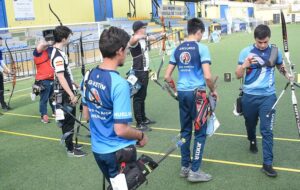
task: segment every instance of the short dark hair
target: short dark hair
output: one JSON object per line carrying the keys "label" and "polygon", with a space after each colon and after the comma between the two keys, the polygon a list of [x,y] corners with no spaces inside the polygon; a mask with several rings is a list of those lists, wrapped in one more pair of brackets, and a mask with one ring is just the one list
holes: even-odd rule
{"label": "short dark hair", "polygon": [[270,39],[271,35],[271,31],[270,29],[267,25],[261,24],[257,26],[254,31],[254,38],[257,39],[266,39],[264,38],[269,37]]}
{"label": "short dark hair", "polygon": [[128,33],[122,29],[115,27],[114,28],[113,26],[108,29],[105,29],[102,33],[100,37],[99,44],[99,48],[102,54],[103,58],[113,58],[116,54],[117,51],[121,48],[125,49],[130,39],[130,37]]}
{"label": "short dark hair", "polygon": [[205,31],[205,27],[203,22],[199,19],[197,18],[193,18],[189,20],[188,19],[187,30],[189,35],[197,33],[200,29],[202,33],[203,32]]}
{"label": "short dark hair", "polygon": [[0,36],[0,40],[3,40],[2,36],[1,38]]}
{"label": "short dark hair", "polygon": [[72,30],[66,26],[57,26],[54,31],[54,38],[55,42],[60,42],[65,38],[66,40],[71,33],[72,35]]}

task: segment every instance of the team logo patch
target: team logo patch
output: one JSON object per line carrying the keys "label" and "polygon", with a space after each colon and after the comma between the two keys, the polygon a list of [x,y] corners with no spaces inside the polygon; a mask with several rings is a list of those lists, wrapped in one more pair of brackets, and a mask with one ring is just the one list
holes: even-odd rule
{"label": "team logo patch", "polygon": [[89,100],[93,102],[98,102],[101,106],[102,104],[102,102],[99,95],[98,91],[94,88],[92,88],[90,93],[89,94]]}
{"label": "team logo patch", "polygon": [[189,64],[191,59],[191,56],[189,52],[182,52],[180,55],[180,62],[184,64]]}

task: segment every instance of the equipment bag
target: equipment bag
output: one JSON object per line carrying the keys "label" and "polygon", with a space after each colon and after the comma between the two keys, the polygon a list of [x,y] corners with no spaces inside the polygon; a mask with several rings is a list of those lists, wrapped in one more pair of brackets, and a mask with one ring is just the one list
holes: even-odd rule
{"label": "equipment bag", "polygon": [[[152,158],[146,155],[141,155],[137,161],[129,163],[126,163],[124,168],[121,168],[121,172],[125,174],[126,182],[127,182],[128,190],[135,190],[140,186],[146,181],[147,181],[146,176],[154,170],[158,165]],[[113,190],[110,184],[107,189],[108,190]]]}
{"label": "equipment bag", "polygon": [[239,116],[243,115],[242,102],[243,91],[240,91],[238,98],[236,99],[235,114],[235,115]]}
{"label": "equipment bag", "polygon": [[32,93],[36,95],[37,97],[40,93],[40,92],[44,90],[45,88],[43,85],[41,80],[35,80],[34,84],[32,86]]}
{"label": "equipment bag", "polygon": [[202,125],[203,125],[206,123],[208,115],[209,115],[210,108],[209,101],[206,95],[206,91],[200,89],[196,89],[195,92],[195,96],[196,112],[197,110],[195,121],[194,119],[194,124],[195,130],[200,130]]}

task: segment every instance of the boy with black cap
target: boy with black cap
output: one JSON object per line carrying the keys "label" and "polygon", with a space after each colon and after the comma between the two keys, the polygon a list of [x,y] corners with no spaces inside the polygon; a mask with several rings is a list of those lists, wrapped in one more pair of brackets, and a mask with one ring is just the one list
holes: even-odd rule
{"label": "boy with black cap", "polygon": [[134,33],[129,42],[130,47],[130,51],[133,58],[133,62],[132,69],[141,85],[140,89],[133,97],[133,103],[134,115],[137,123],[136,128],[142,131],[151,131],[152,129],[146,125],[151,124],[156,123],[147,118],[145,112],[145,101],[147,93],[147,88],[149,79],[148,74],[149,76],[149,59],[147,41],[155,41],[160,38],[166,34],[161,34],[158,36],[147,36],[146,32],[146,28],[147,24],[141,21],[134,21],[132,28]]}
{"label": "boy with black cap", "polygon": [[53,49],[52,46],[54,43],[54,38],[53,34],[54,30],[45,30],[44,29],[43,34],[44,39],[40,40],[35,49],[33,53],[34,62],[36,66],[36,71],[35,84],[42,87],[40,92],[40,96],[39,109],[41,116],[41,122],[44,123],[49,123],[49,120],[47,112],[47,106],[48,100],[54,116],[55,114],[55,109],[53,105],[52,104],[53,84],[54,78],[54,70],[50,62],[50,57],[49,55]]}

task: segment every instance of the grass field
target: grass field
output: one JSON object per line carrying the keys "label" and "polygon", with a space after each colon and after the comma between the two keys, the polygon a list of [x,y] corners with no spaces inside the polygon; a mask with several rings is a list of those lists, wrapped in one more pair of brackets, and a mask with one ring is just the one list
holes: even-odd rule
{"label": "grass field", "polygon": [[[291,101],[290,89],[288,90],[278,104],[276,120],[274,130],[274,165],[277,169],[279,176],[274,179],[266,176],[260,172],[262,161],[262,149],[260,139],[258,143],[259,152],[255,156],[248,151],[248,142],[245,136],[244,122],[242,117],[236,117],[232,114],[233,104],[237,96],[240,82],[235,79],[231,82],[224,82],[223,75],[226,71],[234,74],[239,53],[242,48],[253,42],[253,34],[243,33],[239,33],[224,37],[219,44],[208,44],[212,58],[212,73],[219,76],[218,87],[218,92],[220,96],[216,112],[218,118],[222,125],[213,137],[208,138],[204,154],[203,170],[213,175],[214,179],[210,182],[206,183],[191,184],[178,176],[180,168],[180,154],[177,150],[159,166],[153,173],[148,176],[148,185],[143,185],[140,189],[150,190],[213,189],[233,189],[237,190],[244,189],[274,189],[278,190],[287,189],[299,189],[300,173],[300,140],[297,131]],[[50,124],[41,124],[38,109],[38,101],[32,102],[29,95],[34,78],[17,82],[16,90],[11,102],[13,109],[0,117],[0,190],[82,190],[88,190],[101,189],[102,177],[90,150],[89,139],[80,139],[89,155],[83,158],[68,158],[64,148],[60,143],[61,131],[52,119]],[[158,122],[152,126],[154,130],[148,133],[150,140],[147,146],[138,150],[139,154],[144,153],[156,159],[161,158],[157,154],[165,151],[172,143],[172,138],[178,134],[180,128],[177,103],[155,84],[150,81],[146,105],[147,116]],[[300,71],[299,37],[300,25],[288,25],[289,44],[292,62],[296,65],[296,71]],[[277,44],[282,50],[281,26],[272,26],[272,35],[271,42]],[[151,51],[152,68],[157,71],[160,61],[157,51]],[[287,81],[276,72],[277,94],[279,94]],[[130,67],[130,61],[119,70],[122,76]],[[79,69],[72,72],[79,83],[81,77]],[[299,89],[297,89],[298,100],[300,100]],[[11,84],[7,83],[5,88],[10,88]]]}

